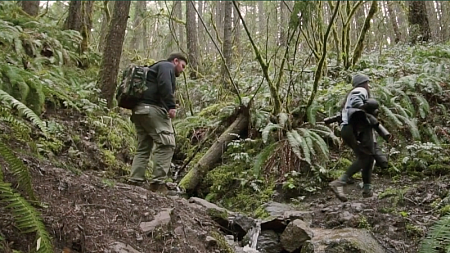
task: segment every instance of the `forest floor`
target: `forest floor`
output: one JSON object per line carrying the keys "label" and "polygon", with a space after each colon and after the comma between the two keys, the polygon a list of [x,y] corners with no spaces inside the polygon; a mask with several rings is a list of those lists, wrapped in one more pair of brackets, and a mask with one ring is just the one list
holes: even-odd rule
{"label": "forest floor", "polygon": [[374,187],[374,196],[370,198],[363,198],[358,179],[354,184],[347,185],[345,189],[349,202],[342,202],[336,198],[330,189],[326,191],[306,197],[303,202],[302,209],[314,211],[312,226],[323,228],[341,228],[345,227],[364,228],[370,231],[387,252],[404,252],[413,253],[418,252],[419,245],[431,225],[439,219],[438,205],[447,194],[450,188],[448,177],[420,180],[412,180],[406,177],[395,180],[385,177],[373,177]]}
{"label": "forest floor", "polygon": [[[187,253],[192,252],[208,253],[215,252],[230,252],[220,246],[219,225],[208,216],[207,212],[180,196],[164,196],[139,187],[126,184],[107,178],[103,170],[92,170],[78,172],[60,168],[49,161],[43,161],[20,153],[21,158],[29,167],[32,174],[33,187],[39,200],[44,204],[46,208],[39,208],[48,231],[54,240],[55,252],[73,253],[90,252],[115,252],[114,248],[130,246],[138,252],[152,253],[171,252]],[[305,198],[295,207],[300,210],[313,212],[312,227],[331,228],[353,227],[368,229],[385,248],[387,252],[417,252],[419,243],[428,229],[439,217],[438,203],[447,196],[450,186],[448,177],[428,178],[414,181],[404,176],[395,180],[384,176],[380,177],[375,174],[373,179],[375,194],[372,198],[363,199],[357,181],[345,188],[350,201],[341,203],[328,188]],[[4,248],[17,250],[28,253],[35,240],[32,234],[23,235],[15,226],[10,212],[0,207],[0,233],[5,237]],[[159,217],[164,225],[146,233],[142,233],[142,225]],[[92,160],[91,164],[98,164],[98,154],[92,153],[86,158]],[[6,181],[16,184],[6,168]],[[168,210],[170,215],[166,217],[160,213]],[[215,242],[211,244],[211,237],[216,238]],[[70,124],[71,118],[65,120]],[[130,250],[122,252],[136,252]]]}

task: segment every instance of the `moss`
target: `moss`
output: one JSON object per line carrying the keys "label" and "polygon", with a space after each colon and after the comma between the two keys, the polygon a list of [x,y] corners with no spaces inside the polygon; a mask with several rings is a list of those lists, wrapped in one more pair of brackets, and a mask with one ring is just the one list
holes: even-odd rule
{"label": "moss", "polygon": [[225,210],[221,211],[213,208],[209,208],[208,210],[207,208],[207,212],[210,217],[214,219],[215,218],[226,220],[228,219],[228,212]]}
{"label": "moss", "polygon": [[372,228],[371,224],[370,224],[365,216],[360,216],[360,218],[358,224],[358,228],[362,228],[370,230]]}
{"label": "moss", "polygon": [[405,231],[409,238],[420,238],[424,236],[425,234],[423,230],[419,227],[409,223],[408,222],[405,226]]}
{"label": "moss", "polygon": [[268,217],[270,217],[270,215],[262,205],[258,207],[253,213],[253,215],[255,218],[264,219]]}
{"label": "moss", "polygon": [[215,231],[214,231],[210,233],[212,234],[211,235],[215,240],[216,238],[218,248],[220,252],[221,253],[233,253],[235,252],[233,248],[229,245],[223,235]]}
{"label": "moss", "polygon": [[442,216],[446,215],[450,213],[450,205],[446,205],[441,208],[439,210],[440,215]]}
{"label": "moss", "polygon": [[402,189],[398,189],[390,187],[390,188],[385,189],[382,193],[381,192],[378,196],[379,199],[390,198],[390,201],[392,205],[392,207],[395,207],[400,204],[400,205],[403,204],[404,198],[404,196],[409,189],[409,187],[405,187]]}

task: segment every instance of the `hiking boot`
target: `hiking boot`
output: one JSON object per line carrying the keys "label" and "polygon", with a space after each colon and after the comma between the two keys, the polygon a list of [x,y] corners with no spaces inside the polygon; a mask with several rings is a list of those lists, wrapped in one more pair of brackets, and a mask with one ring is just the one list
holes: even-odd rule
{"label": "hiking boot", "polygon": [[368,198],[373,196],[373,192],[372,189],[363,189],[362,193],[363,197],[364,198]]}
{"label": "hiking boot", "polygon": [[344,191],[344,187],[346,184],[346,183],[338,179],[339,180],[335,180],[329,184],[329,185],[334,193],[335,193],[336,197],[343,202],[345,202],[348,200],[346,196],[345,195]]}

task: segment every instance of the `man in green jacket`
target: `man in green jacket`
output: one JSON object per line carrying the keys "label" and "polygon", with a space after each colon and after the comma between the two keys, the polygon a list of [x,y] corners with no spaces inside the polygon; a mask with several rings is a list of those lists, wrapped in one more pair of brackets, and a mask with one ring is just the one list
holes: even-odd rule
{"label": "man in green jacket", "polygon": [[145,173],[153,147],[155,146],[153,153],[153,177],[149,187],[153,190],[165,191],[165,181],[167,177],[175,147],[175,138],[171,120],[176,114],[176,106],[174,93],[176,88],[176,79],[184,70],[188,62],[186,57],[180,53],[175,53],[170,55],[167,60],[160,61],[150,67],[147,76],[147,84],[148,88],[145,92],[142,101],[132,110],[133,112],[131,119],[135,126],[138,142],[136,153],[133,160],[131,171],[130,183],[137,184],[141,184],[145,182]]}

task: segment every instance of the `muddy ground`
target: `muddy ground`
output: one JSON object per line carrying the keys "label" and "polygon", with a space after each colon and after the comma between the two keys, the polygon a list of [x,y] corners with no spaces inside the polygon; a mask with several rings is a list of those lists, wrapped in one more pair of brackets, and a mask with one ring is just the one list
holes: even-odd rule
{"label": "muddy ground", "polygon": [[[39,199],[47,207],[39,208],[48,231],[54,240],[55,252],[74,253],[107,252],[112,244],[124,243],[141,252],[150,253],[173,252],[187,253],[192,252],[208,253],[225,251],[210,241],[208,236],[218,236],[219,226],[203,210],[191,205],[185,198],[165,196],[151,192],[143,188],[118,182],[112,179],[106,179],[102,170],[88,170],[82,173],[69,171],[53,164],[46,160],[42,161],[20,154],[21,159],[30,167],[34,189]],[[414,181],[405,176],[394,180],[386,176],[378,176],[375,172],[374,181],[375,197],[363,199],[358,185],[359,181],[347,187],[346,191],[349,195],[349,202],[341,203],[328,188],[309,196],[300,201],[296,208],[314,213],[312,226],[326,228],[356,227],[369,230],[388,252],[417,252],[419,243],[429,228],[441,215],[439,210],[443,205],[450,204],[440,201],[447,198],[450,187],[448,177],[429,177]],[[0,234],[7,240],[3,243],[8,253],[13,249],[28,252],[36,239],[30,234],[24,235],[17,229],[9,212],[0,205]],[[78,125],[73,127],[86,141],[86,153],[79,160],[99,168],[98,150],[94,146],[93,137],[89,137],[90,131],[83,131],[82,125],[83,121],[75,120]],[[155,230],[151,233],[142,233],[140,229],[141,222],[151,221],[164,207],[173,209],[169,225]],[[6,176],[6,181],[14,183],[13,177],[8,174],[8,167],[0,161]],[[68,113],[63,119],[70,125],[73,119],[79,118]],[[12,143],[15,149],[21,149],[20,144]],[[74,162],[68,159],[59,163]]]}

